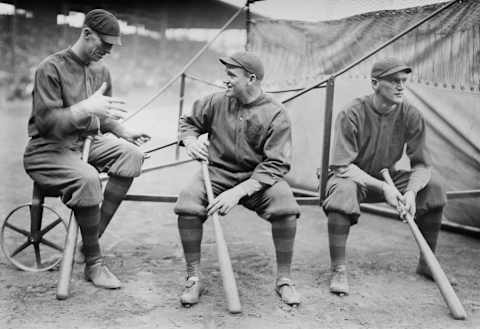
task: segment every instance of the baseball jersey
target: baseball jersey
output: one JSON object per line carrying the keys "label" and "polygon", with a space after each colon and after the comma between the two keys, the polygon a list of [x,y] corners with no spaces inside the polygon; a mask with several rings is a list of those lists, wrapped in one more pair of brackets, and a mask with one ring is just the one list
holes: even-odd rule
{"label": "baseball jersey", "polygon": [[431,157],[426,147],[425,138],[426,140],[425,122],[419,111],[413,106],[405,101],[386,113],[379,112],[373,105],[373,94],[356,99],[339,114],[336,121],[334,143],[331,166],[344,166],[352,163],[370,175],[381,179],[380,170],[384,168],[392,169],[397,161],[401,159],[406,144],[406,153],[410,160],[412,168],[417,165],[430,166],[431,162]]}
{"label": "baseball jersey", "polygon": [[210,166],[216,167],[232,173],[251,173],[250,177],[267,186],[272,185],[280,179],[290,170],[291,162],[291,124],[283,106],[269,96],[263,93],[254,101],[248,104],[243,104],[233,97],[229,97],[223,92],[219,92],[200,99],[194,103],[192,113],[183,117],[180,121],[181,140],[191,136],[195,137],[208,132],[209,140],[209,158]]}
{"label": "baseball jersey", "polygon": [[112,92],[110,74],[106,67],[99,63],[85,63],[70,49],[66,49],[49,56],[40,64],[35,73],[34,86],[32,97],[32,112],[28,122],[28,135],[33,138],[41,137],[54,144],[61,144],[65,146],[77,146],[81,144],[85,134],[95,134],[99,132],[115,131],[120,128],[120,124],[114,120],[108,119],[99,120],[98,117],[83,110],[72,110],[71,106],[89,97],[106,81],[108,87],[104,95],[111,96]]}

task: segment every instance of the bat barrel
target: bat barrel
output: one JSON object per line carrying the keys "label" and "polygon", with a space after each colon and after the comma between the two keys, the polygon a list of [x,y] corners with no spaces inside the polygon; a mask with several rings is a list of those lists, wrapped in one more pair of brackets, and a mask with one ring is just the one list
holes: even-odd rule
{"label": "bat barrel", "polygon": [[[73,266],[78,233],[78,224],[76,220],[73,215],[73,210],[70,216],[63,254],[62,261],[61,261],[59,278],[57,283],[56,298],[59,300],[63,300],[69,298],[69,288]],[[82,154],[82,160],[87,163],[91,144],[93,138],[89,135],[85,140],[83,147]]]}
{"label": "bat barrel", "polygon": [[71,215],[70,217],[62,260],[60,267],[60,272],[57,286],[56,295],[57,300],[63,300],[69,298],[69,288],[73,266],[75,249],[77,239],[78,231],[78,225],[75,218]]}
{"label": "bat barrel", "polygon": [[[227,307],[230,313],[241,313],[242,309],[236,283],[226,242],[225,241],[222,228],[217,213],[212,214],[212,221],[213,221],[216,240],[217,252],[219,264],[221,272],[223,285],[227,302]],[[205,186],[209,203],[211,203],[214,199],[208,168],[208,163],[202,160],[202,169]]]}
{"label": "bat barrel", "polygon": [[[423,235],[416,224],[412,215],[406,212],[405,218],[412,232],[422,254],[443,297],[454,319],[461,320],[466,319],[467,315],[465,310],[438,261],[430,247],[423,236]],[[395,187],[394,183],[389,173],[388,169],[382,169],[381,174],[386,182],[393,187]]]}
{"label": "bat barrel", "polygon": [[461,302],[455,292],[442,268],[430,247],[429,246],[418,227],[414,222],[412,216],[408,215],[407,221],[423,256],[442,295],[454,319],[462,320],[466,319],[467,315],[465,310]]}

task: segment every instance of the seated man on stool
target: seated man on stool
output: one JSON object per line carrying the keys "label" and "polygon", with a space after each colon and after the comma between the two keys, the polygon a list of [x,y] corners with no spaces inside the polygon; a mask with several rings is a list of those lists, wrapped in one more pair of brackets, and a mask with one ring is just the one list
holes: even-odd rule
{"label": "seated man on stool", "polygon": [[[119,23],[113,14],[101,9],[96,9],[87,13],[79,38],[71,48],[60,51],[46,58],[37,68],[34,81],[32,113],[28,123],[28,133],[31,138],[28,143],[24,155],[24,166],[27,173],[42,188],[60,194],[63,202],[72,209],[80,228],[83,244],[82,251],[86,257],[85,278],[97,286],[105,288],[120,288],[120,282],[104,264],[99,244],[99,237],[104,231],[128,190],[134,178],[140,174],[144,156],[142,151],[134,144],[139,145],[148,140],[148,135],[130,130],[120,124],[117,120],[123,116],[122,100],[111,97],[112,91],[110,73],[105,66],[97,62],[110,52],[114,44],[121,45]],[[81,160],[83,142],[88,134],[93,137],[87,163]],[[108,173],[109,177],[103,196],[98,171]],[[117,136],[102,134],[108,132]]]}
{"label": "seated man on stool", "polygon": [[[202,288],[200,269],[200,255],[203,224],[207,217],[217,211],[221,215],[225,215],[238,203],[254,211],[260,216],[271,223],[273,240],[276,252],[277,266],[277,277],[275,289],[285,303],[291,305],[299,304],[300,298],[294,287],[290,271],[299,208],[288,185],[282,178],[290,170],[291,152],[291,125],[283,106],[262,92],[261,84],[264,74],[263,64],[256,55],[246,52],[238,52],[229,57],[221,58],[220,62],[225,65],[227,77],[226,83],[227,91],[213,94],[196,101],[191,114],[182,118],[180,125],[181,139],[192,158],[209,162],[209,171],[215,200],[209,205],[201,171],[199,171],[188,186],[180,194],[174,211],[178,214],[178,225],[187,267],[185,290],[181,296],[182,305],[190,305],[198,303]],[[209,143],[201,141],[197,137],[207,132]]]}
{"label": "seated man on stool", "polygon": [[[346,243],[351,225],[356,224],[360,215],[359,203],[384,201],[399,210],[399,203],[415,217],[415,221],[434,252],[441,223],[442,213],[446,200],[442,187],[431,174],[431,159],[425,143],[426,128],[424,120],[419,110],[404,100],[404,93],[411,68],[394,58],[386,58],[374,64],[371,73],[371,82],[374,93],[354,100],[338,115],[335,128],[335,137],[331,165],[332,172],[327,184],[327,193],[323,206],[328,218],[328,230],[332,275],[330,286],[330,292],[338,294],[349,294],[349,289],[346,271]],[[407,154],[411,164],[411,171],[396,171],[393,167],[402,156],[405,144]],[[400,193],[393,187],[384,182],[380,172],[384,168],[389,169],[393,180]],[[420,257],[417,273],[433,278],[424,260]]]}

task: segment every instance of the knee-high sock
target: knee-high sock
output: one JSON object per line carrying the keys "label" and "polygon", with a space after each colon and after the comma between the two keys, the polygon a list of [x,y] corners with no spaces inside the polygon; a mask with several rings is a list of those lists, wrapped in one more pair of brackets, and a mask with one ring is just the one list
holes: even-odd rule
{"label": "knee-high sock", "polygon": [[329,244],[331,264],[332,269],[338,266],[346,264],[346,243],[348,236],[351,224],[350,218],[346,215],[336,212],[328,212],[328,228]]}
{"label": "knee-high sock", "polygon": [[437,208],[439,209],[434,209],[420,216],[416,220],[417,226],[418,226],[428,244],[431,248],[434,253],[435,251],[438,237],[441,225],[442,216],[443,208]]}
{"label": "knee-high sock", "polygon": [[111,175],[109,178],[104,191],[104,198],[101,207],[101,217],[99,229],[99,237],[101,237],[106,229],[112,218],[125,196],[133,181],[133,178],[129,177],[125,177],[115,176]]}
{"label": "knee-high sock", "polygon": [[200,276],[201,243],[203,232],[203,221],[201,218],[193,216],[178,216],[178,227],[186,263],[187,277],[196,276]]}
{"label": "knee-high sock", "polygon": [[271,222],[272,224],[272,235],[275,248],[277,265],[277,278],[285,277],[290,278],[291,263],[292,261],[294,244],[296,232],[297,216],[295,215],[288,215],[286,216],[281,216],[273,218]]}
{"label": "knee-high sock", "polygon": [[80,228],[83,244],[83,252],[85,256],[86,263],[88,264],[92,263],[96,260],[101,257],[101,252],[100,250],[98,233],[100,217],[100,210],[98,206],[94,206],[90,207],[83,207],[73,208],[74,214],[78,224]]}

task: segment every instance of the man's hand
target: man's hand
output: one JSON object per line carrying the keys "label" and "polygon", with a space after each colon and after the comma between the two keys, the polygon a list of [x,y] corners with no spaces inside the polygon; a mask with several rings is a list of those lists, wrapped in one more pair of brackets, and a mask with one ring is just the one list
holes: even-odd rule
{"label": "man's hand", "polygon": [[128,112],[121,106],[126,103],[124,100],[117,98],[106,96],[103,95],[108,85],[104,82],[98,90],[88,98],[81,102],[81,105],[89,112],[96,115],[101,118],[109,118],[115,120],[123,119],[126,116],[123,114]]}
{"label": "man's hand", "polygon": [[385,199],[388,204],[396,209],[400,213],[402,213],[403,204],[404,202],[403,197],[398,190],[394,187],[386,183],[382,183],[382,187]]}
{"label": "man's hand", "polygon": [[120,137],[128,141],[137,146],[139,146],[149,141],[152,138],[147,134],[142,132],[138,132],[133,130],[128,129],[124,127],[123,131],[121,133],[118,137]]}
{"label": "man's hand", "polygon": [[416,208],[416,193],[410,190],[403,195],[403,209],[414,217],[415,216]]}
{"label": "man's hand", "polygon": [[208,215],[209,216],[213,214],[218,211],[219,214],[223,216],[227,214],[234,206],[238,204],[239,200],[244,196],[244,190],[234,187],[225,191],[216,197],[211,204],[207,207]]}
{"label": "man's hand", "polygon": [[207,141],[202,141],[197,138],[189,138],[191,139],[184,140],[184,142],[188,156],[190,156],[192,159],[204,161],[208,161],[208,148],[209,142]]}

